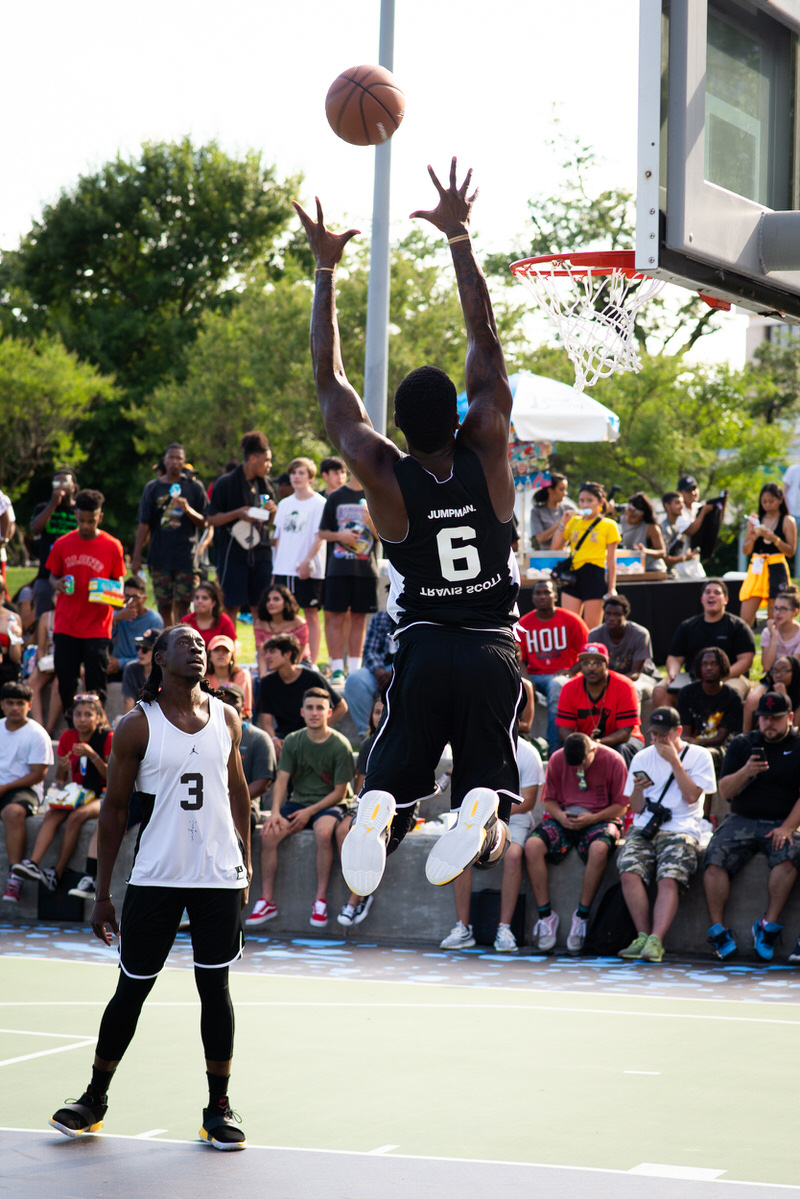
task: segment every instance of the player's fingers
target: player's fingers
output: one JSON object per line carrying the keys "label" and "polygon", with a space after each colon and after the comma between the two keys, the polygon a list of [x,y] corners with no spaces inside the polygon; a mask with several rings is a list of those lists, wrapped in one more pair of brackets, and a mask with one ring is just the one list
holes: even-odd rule
{"label": "player's fingers", "polygon": [[471,180],[473,172],[473,168],[469,168],[466,175],[461,187],[459,190],[461,195],[465,196]]}
{"label": "player's fingers", "polygon": [[427,168],[430,176],[440,196],[444,194],[444,190],[438,178],[431,165],[429,164]]}
{"label": "player's fingers", "polygon": [[450,175],[450,186],[451,190],[456,191],[458,190],[457,185],[457,180],[456,176],[457,170],[457,159],[455,155],[451,160]]}
{"label": "player's fingers", "polygon": [[319,197],[315,197],[317,213],[317,221],[318,225],[322,228],[324,227],[324,222],[323,213]]}
{"label": "player's fingers", "polygon": [[468,197],[467,201],[471,206],[476,199],[479,193],[479,188],[476,188],[473,193],[470,197]]}

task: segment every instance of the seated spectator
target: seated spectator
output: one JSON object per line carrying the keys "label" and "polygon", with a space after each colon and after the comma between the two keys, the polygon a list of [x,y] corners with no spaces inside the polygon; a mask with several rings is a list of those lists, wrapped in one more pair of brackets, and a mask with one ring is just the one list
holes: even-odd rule
{"label": "seated spectator", "polygon": [[240,753],[251,802],[251,829],[261,822],[261,800],[271,786],[276,774],[276,760],[274,748],[271,740],[261,729],[253,725],[249,719],[243,716],[244,704],[244,692],[235,682],[223,682],[219,689],[221,699],[235,708],[242,720],[242,737],[240,745]]}
{"label": "seated spectator", "polygon": [[[273,786],[272,809],[261,835],[261,895],[245,924],[249,927],[261,926],[278,914],[274,891],[279,846],[289,836],[309,827],[313,829],[316,845],[316,893],[310,917],[312,927],[324,928],[328,923],[327,892],[334,860],[334,845],[339,851],[347,828],[343,828],[348,810],[347,793],[354,772],[352,751],[347,739],[329,727],[330,697],[326,690],[312,686],[304,694],[301,712],[304,728],[289,734],[282,745],[276,778]],[[286,799],[291,782],[291,800]]]}
{"label": "seated spectator", "polygon": [[532,590],[533,610],[522,617],[515,629],[525,670],[534,687],[546,697],[548,710],[547,740],[551,752],[557,750],[561,743],[556,724],[559,695],[571,669],[576,665],[579,651],[589,638],[587,628],[583,620],[575,613],[556,606],[557,595],[555,584],[551,579],[537,579]]}
{"label": "seated spectator", "polygon": [[[503,863],[499,920],[494,946],[496,952],[513,953],[519,950],[511,925],[520,891],[524,850],[533,828],[532,815],[544,777],[542,762],[535,748],[521,739],[517,746],[517,755],[522,803],[513,806],[508,828],[508,844]],[[442,949],[468,949],[476,944],[470,919],[471,883],[472,870],[465,870],[452,881],[457,923],[440,945]]]}
{"label": "seated spectator", "polygon": [[627,619],[631,609],[628,599],[622,595],[608,596],[603,603],[604,623],[589,632],[587,640],[605,645],[609,652],[609,669],[627,677],[633,682],[641,699],[652,694],[659,676],[652,657],[652,645],[649,631],[643,626]]}
{"label": "seated spectator", "polygon": [[657,522],[654,510],[648,497],[642,492],[637,492],[628,500],[619,523],[621,535],[621,545],[627,549],[648,550],[645,560],[645,571],[666,571],[666,551],[662,531]]}
{"label": "seated spectator", "polygon": [[391,679],[393,650],[390,641],[395,625],[388,611],[382,610],[373,615],[366,632],[361,667],[350,672],[345,682],[345,697],[358,733],[362,734],[367,726],[370,710],[377,696],[385,693]]}
{"label": "seated spectator", "polygon": [[777,922],[796,881],[800,854],[800,836],[796,831],[800,822],[800,732],[791,726],[792,714],[789,700],[783,695],[770,691],[761,698],[757,711],[758,731],[735,737],[727,750],[718,786],[721,798],[730,802],[731,813],[714,833],[706,850],[703,882],[711,924],[708,934],[716,956],[724,960],[736,953],[738,947],[730,929],[723,924],[731,879],[756,852],[766,854],[769,871],[767,906],[764,916],[752,925],[755,952],[762,961],[772,961],[775,942],[783,926]]}
{"label": "seated spectator", "polygon": [[16,682],[19,676],[23,641],[23,630],[19,615],[10,605],[6,584],[0,579],[0,686],[7,682]]}
{"label": "seated spectator", "polygon": [[198,632],[203,639],[207,650],[210,642],[215,636],[224,635],[235,641],[236,631],[233,621],[223,610],[223,596],[218,584],[211,580],[207,580],[200,583],[195,591],[193,599],[193,610],[182,621]]}
{"label": "seated spectator", "polygon": [[685,663],[693,663],[701,651],[710,645],[715,645],[726,653],[731,664],[730,674],[724,681],[732,686],[744,700],[749,689],[748,674],[755,655],[755,642],[752,631],[742,619],[726,612],[729,595],[725,581],[713,578],[705,583],[701,597],[702,613],[681,622],[675,632],[667,659],[667,682],[657,685],[653,694],[653,706],[675,706],[677,691],[694,680],[688,672],[682,669]]}
{"label": "seated spectator", "polygon": [[664,493],[661,500],[666,514],[660,525],[664,539],[666,552],[665,561],[670,577],[681,578],[700,578],[706,575],[700,560],[700,550],[691,548],[691,537],[682,532],[678,522],[684,512],[684,500],[679,490]]}
{"label": "seated spectator", "polygon": [[639,699],[633,683],[622,675],[610,670],[608,665],[609,653],[604,644],[590,642],[583,646],[578,656],[580,675],[564,684],[561,691],[557,716],[557,726],[562,742],[574,731],[585,733],[591,739],[613,749],[624,758],[626,766],[644,744],[641,732]]}
{"label": "seated spectator", "polygon": [[771,614],[761,634],[760,646],[763,670],[768,671],[778,657],[800,654],[800,623],[797,618],[800,607],[800,595],[795,585],[782,590],[775,599]]}
{"label": "seated spectator", "polygon": [[533,934],[540,952],[550,952],[555,947],[559,918],[551,909],[547,865],[560,863],[572,848],[576,849],[585,867],[581,891],[566,943],[568,953],[577,954],[583,950],[590,909],[603,877],[610,854],[616,846],[622,830],[622,817],[627,807],[624,797],[625,765],[620,756],[578,731],[567,736],[563,747],[549,759],[542,798],[547,814],[535,828],[525,847],[525,862],[539,913]]}
{"label": "seated spectator", "polygon": [[[366,736],[359,748],[353,789],[356,796],[360,795],[364,782],[368,757],[376,736],[384,708],[383,700],[379,695],[373,702]],[[359,924],[365,919],[373,900],[373,895],[361,896],[351,891],[337,918],[337,922],[341,925],[348,927]],[[345,818],[347,825],[346,834],[352,822],[352,813]]]}
{"label": "seated spectator", "polygon": [[263,654],[265,643],[269,637],[281,634],[290,634],[296,637],[301,646],[301,660],[310,660],[308,645],[308,627],[306,622],[299,614],[299,606],[293,594],[285,586],[277,585],[270,587],[262,593],[258,603],[258,613],[254,625],[254,630],[259,677],[267,673]]}
{"label": "seated spectator", "polygon": [[688,685],[678,692],[677,706],[685,742],[709,749],[717,774],[722,764],[724,748],[730,737],[742,731],[743,709],[742,700],[733,688],[721,681],[730,674],[730,663],[726,654],[714,645],[702,651],[692,669],[692,674],[699,677],[699,681]]}
{"label": "seated spectator", "polygon": [[163,628],[163,621],[159,613],[147,606],[146,585],[142,578],[133,576],[126,579],[124,583],[124,606],[114,610],[111,654],[109,658],[108,669],[109,677],[121,675],[127,665],[137,661],[136,646],[137,639],[153,628],[160,632]]}
{"label": "seated spectator", "polygon": [[29,718],[32,695],[30,687],[21,683],[9,682],[0,687],[0,707],[4,715],[0,723],[0,816],[3,826],[8,863],[10,868],[2,898],[4,902],[19,903],[23,881],[13,873],[13,868],[23,860],[26,841],[25,820],[37,812],[43,796],[43,782],[53,758],[51,741],[42,726]]}
{"label": "seated spectator", "polygon": [[159,635],[158,630],[151,630],[136,640],[137,661],[128,664],[125,668],[122,682],[123,714],[129,712],[137,703],[146,680],[152,670],[152,652]]}
{"label": "seated spectator", "polygon": [[562,521],[566,521],[575,513],[576,505],[567,498],[568,482],[566,476],[552,471],[549,484],[534,492],[531,513],[530,535],[533,548],[541,550],[549,548],[555,533]]}
{"label": "seated spectator", "polygon": [[[53,892],[58,886],[74,852],[84,823],[99,816],[102,795],[105,791],[108,759],[111,751],[112,735],[106,714],[96,695],[76,695],[73,711],[73,727],[62,734],[57,749],[56,785],[62,789],[70,781],[93,793],[95,798],[71,810],[48,807],[41,825],[31,854],[13,867],[15,877],[40,883]],[[97,831],[95,827],[88,849],[84,876],[69,893],[85,899],[94,899],[96,894],[97,860]],[[41,862],[59,827],[64,822],[64,833],[55,868],[42,868]]]}
{"label": "seated spectator", "polygon": [[329,694],[331,710],[326,719],[332,726],[348,711],[346,702],[319,672],[309,666],[299,664],[300,646],[295,636],[283,634],[269,639],[265,647],[265,658],[269,673],[260,680],[257,723],[271,738],[278,755],[288,733],[303,729],[302,705],[305,692],[314,687],[323,688]]}
{"label": "seated spectator", "polygon": [[[641,752],[629,767],[625,789],[635,816],[616,860],[623,892],[637,935],[619,954],[623,959],[662,962],[664,953],[663,942],[677,912],[681,889],[686,889],[697,868],[704,795],[716,788],[710,752],[702,746],[689,744],[682,740],[679,713],[669,707],[654,709],[650,719],[651,745]],[[657,892],[651,920],[648,888],[655,868]]]}
{"label": "seated spectator", "polygon": [[218,635],[209,642],[207,649],[208,664],[206,674],[209,685],[216,690],[224,683],[232,682],[242,689],[244,700],[244,717],[249,720],[252,715],[253,702],[252,679],[249,671],[239,667],[236,662],[235,653],[235,642],[229,637]]}
{"label": "seated spectator", "polygon": [[[60,695],[55,681],[53,632],[55,611],[51,607],[41,615],[37,621],[35,665],[28,681],[33,693],[31,712],[32,718],[45,727],[50,738],[62,713]],[[50,685],[47,720],[43,714],[43,692]]]}
{"label": "seated spectator", "polygon": [[769,691],[774,691],[786,696],[790,703],[793,714],[793,724],[797,727],[800,723],[800,658],[794,655],[778,657],[756,687],[749,692],[744,707],[743,732],[748,733],[752,731],[753,721],[762,696]]}

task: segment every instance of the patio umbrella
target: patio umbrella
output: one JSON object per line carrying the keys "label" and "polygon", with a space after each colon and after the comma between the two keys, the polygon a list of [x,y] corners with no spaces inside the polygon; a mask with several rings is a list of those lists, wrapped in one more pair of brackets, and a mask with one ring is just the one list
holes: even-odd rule
{"label": "patio umbrella", "polygon": [[[585,442],[614,441],[619,437],[619,419],[616,414],[596,400],[574,390],[572,386],[522,370],[509,377],[513,397],[512,416],[512,437],[519,442],[560,440]],[[458,408],[460,419],[464,419],[468,409],[466,391],[458,395]]]}

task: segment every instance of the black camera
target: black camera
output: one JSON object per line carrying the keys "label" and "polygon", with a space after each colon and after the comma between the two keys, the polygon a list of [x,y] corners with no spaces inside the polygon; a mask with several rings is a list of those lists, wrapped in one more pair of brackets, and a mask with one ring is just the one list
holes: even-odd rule
{"label": "black camera", "polygon": [[645,809],[651,813],[651,817],[645,826],[638,831],[647,841],[653,840],[662,825],[670,821],[672,817],[672,809],[658,801],[647,799],[645,803]]}

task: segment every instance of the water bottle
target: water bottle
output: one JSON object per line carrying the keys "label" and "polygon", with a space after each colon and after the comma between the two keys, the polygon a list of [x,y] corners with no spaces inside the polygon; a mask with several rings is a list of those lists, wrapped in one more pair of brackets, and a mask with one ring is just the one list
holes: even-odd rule
{"label": "water bottle", "polygon": [[[178,528],[183,514],[181,508],[173,504],[169,512],[171,528]],[[181,495],[181,487],[179,483],[173,483],[169,489],[170,499],[173,501]]]}

